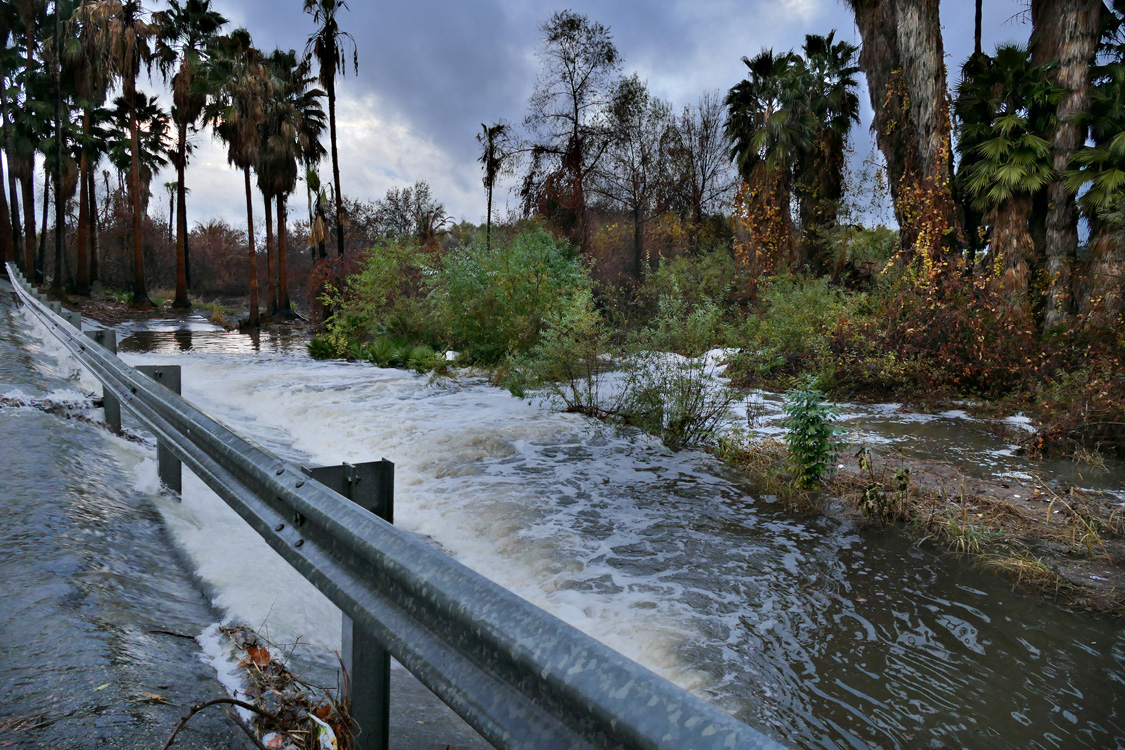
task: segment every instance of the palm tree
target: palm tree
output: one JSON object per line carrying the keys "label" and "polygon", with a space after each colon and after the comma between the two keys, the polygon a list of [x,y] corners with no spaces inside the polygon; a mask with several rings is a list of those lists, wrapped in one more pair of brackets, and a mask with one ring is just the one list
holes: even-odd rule
{"label": "palm tree", "polygon": [[1093,87],[1090,93],[1089,111],[1077,124],[1082,128],[1089,127],[1093,142],[1077,151],[1073,160],[1074,168],[1067,172],[1068,191],[1075,193],[1088,186],[1078,202],[1090,225],[1089,254],[1086,277],[1079,298],[1079,311],[1092,326],[1118,327],[1125,310],[1125,53],[1125,44],[1111,44],[1106,49],[1108,61],[1092,70]]}
{"label": "palm tree", "polygon": [[1050,144],[1043,135],[1053,123],[1053,110],[1062,92],[1050,83],[1045,66],[1031,66],[1029,51],[1017,45],[1001,45],[994,56],[974,56],[965,67],[966,76],[959,87],[956,111],[962,125],[958,147],[962,155],[958,177],[977,210],[983,212],[990,229],[989,259],[996,284],[1012,310],[1030,313],[1029,285],[1037,263],[1030,227],[1034,196],[1054,179]]}
{"label": "palm tree", "polygon": [[[25,108],[23,117],[13,117],[13,123],[16,127],[16,140],[9,155],[10,167],[21,184],[24,216],[24,271],[32,281],[42,278],[37,273],[35,258],[34,169],[34,155],[36,147],[45,132],[44,122],[32,122]],[[44,87],[40,67],[35,54],[38,44],[38,32],[45,18],[46,0],[16,0],[15,7],[23,43],[23,53],[21,80],[25,105],[41,97],[33,92],[43,93]]]}
{"label": "palm tree", "polygon": [[752,197],[759,223],[763,225],[762,246],[754,252],[769,251],[768,268],[777,262],[794,262],[793,222],[790,209],[794,180],[794,165],[812,148],[818,128],[817,119],[809,104],[808,69],[801,57],[791,52],[777,54],[766,48],[752,59],[742,58],[749,71],[746,78],[731,89],[726,98],[728,113],[726,132],[732,145],[731,156]]}
{"label": "palm tree", "polygon": [[272,92],[271,80],[261,52],[253,47],[249,31],[238,29],[218,44],[210,71],[215,97],[204,107],[204,120],[212,125],[215,136],[227,145],[228,163],[243,171],[247,208],[250,286],[250,306],[248,326],[257,327],[260,323],[250,170],[258,163],[261,125],[265,118],[265,104]]}
{"label": "palm tree", "polygon": [[176,292],[173,307],[182,309],[191,307],[188,295],[189,266],[188,262],[185,171],[188,154],[188,127],[194,127],[206,103],[208,92],[203,84],[209,79],[200,70],[208,64],[211,48],[227,19],[212,9],[210,0],[169,0],[169,8],[153,15],[153,20],[159,29],[156,42],[156,57],[166,82],[171,75],[173,95],[172,117],[177,127],[177,146],[173,160],[177,173],[176,268]]}
{"label": "palm tree", "polygon": [[[15,19],[14,8],[7,4],[0,12],[0,125],[3,129],[5,138],[4,149],[8,150],[10,130],[8,122],[8,84],[10,80],[10,70],[14,59],[9,46]],[[0,160],[0,263],[16,259],[15,233],[13,219],[4,187],[6,182],[2,160]]]}
{"label": "palm tree", "polygon": [[151,199],[151,182],[154,176],[168,164],[172,150],[170,138],[170,116],[160,105],[158,97],[137,92],[134,102],[128,101],[123,95],[115,98],[109,113],[110,122],[115,126],[107,142],[107,154],[111,163],[121,172],[131,171],[134,163],[133,139],[131,133],[127,141],[119,135],[127,132],[131,119],[136,122],[139,153],[139,194],[141,199],[143,216]]}
{"label": "palm tree", "polygon": [[486,242],[486,250],[490,251],[491,245],[491,227],[493,191],[496,180],[507,169],[509,127],[507,123],[501,121],[494,124],[490,127],[482,123],[482,132],[476,136],[478,141],[482,146],[482,152],[478,160],[482,165],[484,170],[483,183],[487,193]]}
{"label": "palm tree", "polygon": [[319,79],[327,94],[329,109],[329,126],[331,155],[335,195],[338,254],[343,257],[345,245],[344,237],[346,224],[340,180],[337,145],[335,76],[338,71],[343,76],[346,70],[345,46],[351,43],[354,72],[358,75],[358,54],[353,37],[339,28],[337,15],[339,11],[349,9],[345,0],[304,0],[304,11],[313,15],[313,21],[320,26],[308,39],[305,51],[307,57],[316,58],[319,70]]}
{"label": "palm tree", "polygon": [[809,76],[809,105],[818,123],[812,146],[798,162],[795,179],[806,248],[803,254],[817,272],[823,269],[825,231],[837,223],[839,203],[844,194],[844,171],[847,141],[852,125],[859,122],[859,107],[856,58],[859,48],[846,41],[835,42],[833,29],[828,36],[806,35],[804,54]]}
{"label": "palm tree", "polygon": [[141,148],[136,106],[139,98],[135,83],[143,64],[150,65],[152,57],[151,42],[158,28],[146,19],[147,12],[139,0],[96,0],[90,13],[104,23],[105,48],[110,71],[121,79],[123,98],[127,106],[131,149],[130,180],[132,210],[134,270],[132,305],[151,308],[152,304],[147,293],[144,269],[143,246],[143,210],[141,168]]}
{"label": "palm tree", "polygon": [[1049,185],[1045,204],[1045,245],[1047,281],[1047,305],[1045,323],[1048,327],[1065,324],[1074,310],[1071,280],[1079,242],[1078,215],[1074,197],[1062,175],[1086,140],[1086,128],[1079,125],[1077,116],[1088,109],[1090,101],[1090,70],[1102,28],[1103,0],[1033,0],[1030,4],[1033,29],[1030,42],[1033,62],[1037,65],[1055,63],[1054,80],[1066,93],[1057,103],[1054,128],[1047,136],[1051,143],[1053,169],[1061,176]]}
{"label": "palm tree", "polygon": [[82,108],[81,152],[79,158],[79,214],[76,239],[77,249],[77,292],[84,294],[89,293],[94,267],[90,226],[91,219],[90,206],[92,199],[90,189],[94,167],[91,162],[93,143],[94,111],[103,106],[107,97],[111,76],[107,36],[109,7],[96,3],[82,3],[75,10],[68,25],[68,39],[64,47],[63,58],[78,102]]}
{"label": "palm tree", "polygon": [[[262,128],[262,145],[258,162],[259,184],[264,196],[276,198],[277,220],[277,257],[276,304],[273,311],[291,318],[292,309],[288,291],[287,264],[287,199],[295,188],[301,164],[319,161],[324,152],[319,139],[325,128],[325,117],[321,102],[326,94],[313,86],[316,80],[311,74],[310,60],[298,60],[295,51],[275,50],[268,60],[274,93],[267,103],[267,115]],[[271,269],[271,288],[276,287]]]}

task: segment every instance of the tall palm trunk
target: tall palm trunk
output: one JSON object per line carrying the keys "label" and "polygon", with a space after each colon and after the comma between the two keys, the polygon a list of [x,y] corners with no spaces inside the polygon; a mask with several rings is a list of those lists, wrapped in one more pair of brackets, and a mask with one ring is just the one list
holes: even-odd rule
{"label": "tall palm trunk", "polygon": [[492,212],[493,190],[493,185],[490,183],[487,190],[487,206],[486,229],[486,251],[490,252],[491,248],[491,222]]}
{"label": "tall palm trunk", "polygon": [[152,303],[147,293],[144,268],[143,245],[143,215],[141,189],[140,164],[141,158],[139,142],[139,128],[136,111],[136,94],[134,82],[126,81],[125,92],[129,107],[131,151],[131,164],[130,177],[132,197],[132,210],[134,270],[134,284],[132,305],[151,307]]}
{"label": "tall palm trunk", "polygon": [[244,170],[248,231],[247,235],[249,254],[250,293],[248,326],[257,328],[260,324],[260,317],[258,291],[258,283],[256,267],[256,257],[254,241],[254,230],[250,168],[245,166]]}
{"label": "tall palm trunk", "polygon": [[[79,207],[78,222],[75,239],[76,249],[76,291],[80,294],[89,294],[90,287],[88,249],[89,241],[89,184],[88,175],[90,168],[88,151],[84,141],[81,150],[79,168]],[[88,136],[90,128],[90,114],[88,109],[83,112],[83,133]]]}
{"label": "tall palm trunk", "polygon": [[185,174],[187,127],[186,122],[179,122],[176,164],[177,175],[176,196],[179,211],[176,222],[176,290],[173,307],[179,309],[186,309],[192,307],[188,296],[186,246],[185,189]]}
{"label": "tall palm trunk", "polygon": [[88,196],[89,204],[88,213],[90,221],[90,229],[88,242],[90,275],[89,280],[91,285],[99,279],[98,257],[99,239],[99,224],[98,206],[96,194],[96,181],[94,173],[94,165],[91,164],[86,177],[88,184]]}
{"label": "tall palm trunk", "polygon": [[338,159],[336,119],[336,102],[334,77],[329,77],[327,83],[327,93],[329,109],[330,143],[336,206],[336,216],[338,255],[342,257],[345,251],[345,233],[341,186]]}
{"label": "tall palm trunk", "polygon": [[12,259],[18,264],[22,264],[21,256],[22,240],[22,226],[20,218],[20,204],[18,182],[8,159],[7,190],[10,202],[11,234],[13,242],[13,250]]}
{"label": "tall palm trunk", "polygon": [[886,160],[892,198],[904,248],[921,256],[932,272],[948,268],[945,255],[963,244],[961,220],[952,192],[952,159],[951,126],[946,99],[946,73],[940,25],[938,0],[850,0],[863,41],[859,63],[868,79],[871,102],[874,111],[877,141]]}
{"label": "tall palm trunk", "polygon": [[[62,198],[63,194],[62,165],[63,128],[62,113],[61,63],[56,54],[56,60],[52,66],[53,70],[55,102],[55,156],[56,160],[54,176],[55,180],[55,266],[52,287],[56,292],[62,292],[63,266],[63,249],[65,229],[65,202]],[[56,1],[54,9],[54,42],[56,50],[60,50],[60,5]]]}
{"label": "tall palm trunk", "polygon": [[1029,225],[1033,204],[1032,198],[1028,195],[1020,193],[1002,202],[994,208],[989,222],[992,226],[992,247],[998,267],[994,269],[996,275],[995,284],[1011,311],[1030,315],[1029,284],[1034,261],[1035,249],[1029,229]]}
{"label": "tall palm trunk", "polygon": [[1125,311],[1125,231],[1100,220],[1091,230],[1089,268],[1081,290],[1079,311],[1085,319],[1087,324],[1096,327],[1112,327],[1119,324],[1120,317]]}
{"label": "tall palm trunk", "polygon": [[10,260],[14,261],[16,257],[16,251],[13,233],[12,218],[9,212],[7,196],[3,187],[5,183],[3,158],[0,158],[0,263],[6,262]]}
{"label": "tall palm trunk", "polygon": [[274,253],[273,220],[272,202],[270,196],[263,192],[263,197],[265,217],[266,239],[267,281],[267,309],[270,315],[276,315],[278,308],[278,299],[277,280],[275,272]]}
{"label": "tall palm trunk", "polygon": [[24,221],[24,272],[29,280],[33,282],[37,281],[35,258],[35,247],[36,243],[35,228],[33,170],[20,179],[23,197]]}
{"label": "tall palm trunk", "polygon": [[[1057,105],[1055,130],[1051,139],[1053,169],[1061,176],[1069,167],[1072,156],[1085,142],[1087,132],[1075,122],[1075,115],[1086,110],[1089,104],[1089,69],[1095,54],[1102,21],[1103,0],[1033,0],[1031,7],[1033,27],[1031,42],[1033,64],[1057,63],[1056,82],[1066,93]],[[1061,177],[1048,186],[1045,241],[1046,275],[1044,326],[1048,328],[1066,324],[1075,309],[1072,279],[1078,244],[1078,212],[1074,196]]]}
{"label": "tall palm trunk", "polygon": [[288,319],[293,317],[293,313],[288,288],[287,259],[287,196],[280,193],[277,197],[277,234],[278,256],[279,294],[279,314]]}
{"label": "tall palm trunk", "polygon": [[43,283],[47,283],[46,268],[46,239],[48,216],[51,198],[52,199],[51,176],[45,163],[44,166],[43,201],[42,206],[40,231],[38,240],[37,269],[37,275],[42,279]]}

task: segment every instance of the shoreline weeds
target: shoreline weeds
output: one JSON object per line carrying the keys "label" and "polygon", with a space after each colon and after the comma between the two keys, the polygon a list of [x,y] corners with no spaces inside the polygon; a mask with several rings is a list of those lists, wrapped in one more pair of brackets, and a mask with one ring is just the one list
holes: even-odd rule
{"label": "shoreline weeds", "polygon": [[881,528],[894,527],[915,538],[917,544],[932,543],[953,554],[971,558],[983,568],[1010,579],[1014,586],[1037,591],[1069,607],[1125,617],[1125,506],[1109,493],[1052,487],[1041,479],[997,481],[970,477],[949,463],[864,452],[840,456],[838,469],[816,491],[796,489],[786,472],[787,454],[783,441],[767,438],[722,441],[712,452],[722,460],[747,474],[752,484],[798,513],[842,516],[861,525]]}

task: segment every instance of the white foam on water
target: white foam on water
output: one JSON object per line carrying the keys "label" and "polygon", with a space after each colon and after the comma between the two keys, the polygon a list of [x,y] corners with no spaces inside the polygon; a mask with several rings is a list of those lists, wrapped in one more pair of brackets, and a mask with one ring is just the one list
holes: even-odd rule
{"label": "white foam on water", "polygon": [[[586,419],[523,401],[479,381],[429,383],[429,378],[398,370],[280,358],[239,359],[237,366],[215,354],[182,359],[184,397],[281,456],[311,465],[389,459],[396,463],[396,525],[434,540],[461,562],[621,652],[688,686],[699,683],[679,657],[679,649],[694,627],[680,587],[653,576],[631,576],[606,561],[618,549],[642,542],[649,519],[623,502],[615,508],[606,485],[651,481],[651,470],[675,470],[683,462],[646,435],[627,440]],[[223,502],[186,472],[182,504],[169,499],[159,504],[175,537],[214,592],[215,604],[255,628],[264,622],[275,642],[300,638],[330,650],[339,648],[339,612],[275,554]],[[160,357],[126,354],[130,363],[155,363]],[[591,516],[600,516],[595,522],[606,526],[598,536],[587,534]],[[583,459],[568,463],[554,458],[569,451]],[[670,459],[668,467],[642,465],[663,458]]]}

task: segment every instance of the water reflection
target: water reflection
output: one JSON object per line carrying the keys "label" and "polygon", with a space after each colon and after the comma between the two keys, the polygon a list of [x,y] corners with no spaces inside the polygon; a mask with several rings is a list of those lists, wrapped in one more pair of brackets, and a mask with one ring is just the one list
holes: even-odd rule
{"label": "water reflection", "polygon": [[156,320],[119,329],[119,352],[144,352],[158,354],[178,354],[191,351],[241,354],[303,352],[308,341],[308,335],[302,330],[287,327],[242,331],[229,331],[206,322],[201,318],[188,320]]}

